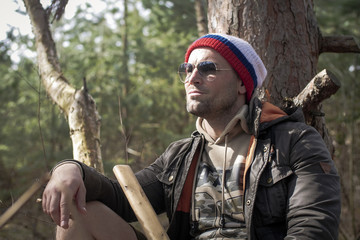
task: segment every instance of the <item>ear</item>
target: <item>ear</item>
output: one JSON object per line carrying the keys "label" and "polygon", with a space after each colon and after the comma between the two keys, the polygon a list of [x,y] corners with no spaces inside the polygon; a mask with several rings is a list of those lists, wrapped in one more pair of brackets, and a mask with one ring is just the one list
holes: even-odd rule
{"label": "ear", "polygon": [[238,93],[241,95],[246,93],[246,89],[244,84],[241,79],[239,79],[238,84]]}

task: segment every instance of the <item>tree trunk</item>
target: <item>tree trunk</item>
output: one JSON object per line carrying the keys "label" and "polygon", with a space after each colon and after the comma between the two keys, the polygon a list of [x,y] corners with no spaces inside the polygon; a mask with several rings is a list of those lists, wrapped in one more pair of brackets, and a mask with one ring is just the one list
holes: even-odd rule
{"label": "tree trunk", "polygon": [[[318,28],[311,0],[277,0],[273,1],[261,0],[249,0],[233,1],[227,0],[221,1],[209,0],[208,12],[209,32],[220,32],[238,36],[248,41],[255,49],[262,59],[268,71],[268,75],[265,81],[264,85],[270,92],[270,101],[279,106],[284,106],[294,99],[307,84],[316,74],[316,68],[320,51],[321,34]],[[316,127],[325,140],[330,151],[333,152],[333,147],[325,126],[323,117],[319,114],[306,113],[306,122]],[[317,104],[315,109],[314,112],[321,112],[321,104]],[[225,12],[228,14],[219,14],[219,12]]]}
{"label": "tree trunk", "polygon": [[73,157],[78,160],[103,172],[103,166],[101,157],[100,142],[100,117],[96,109],[96,106],[94,101],[87,91],[85,79],[84,86],[81,90],[77,90],[69,84],[67,80],[63,75],[58,60],[55,44],[50,31],[48,17],[39,0],[23,0],[32,24],[34,34],[37,53],[37,58],[39,69],[39,73],[47,93],[51,98],[60,108],[69,122],[70,132],[73,145]]}

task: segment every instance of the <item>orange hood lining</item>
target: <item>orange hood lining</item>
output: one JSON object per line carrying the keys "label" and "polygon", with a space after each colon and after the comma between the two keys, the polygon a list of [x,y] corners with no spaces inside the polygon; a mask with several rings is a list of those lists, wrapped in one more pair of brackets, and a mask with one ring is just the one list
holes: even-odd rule
{"label": "orange hood lining", "polygon": [[262,108],[262,112],[260,118],[260,122],[262,123],[271,121],[287,115],[285,112],[278,107],[268,102],[264,102]]}

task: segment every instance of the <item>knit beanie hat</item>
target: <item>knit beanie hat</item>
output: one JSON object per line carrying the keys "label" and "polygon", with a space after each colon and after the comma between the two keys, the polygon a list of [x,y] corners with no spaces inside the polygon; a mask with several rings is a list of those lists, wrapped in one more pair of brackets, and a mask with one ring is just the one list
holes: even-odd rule
{"label": "knit beanie hat", "polygon": [[253,93],[254,89],[261,86],[267,74],[267,71],[262,61],[253,48],[249,43],[240,38],[224,34],[208,34],[198,39],[191,44],[188,49],[185,56],[185,62],[188,62],[189,57],[192,51],[197,48],[206,47],[211,48],[215,50],[227,60],[228,62],[237,73],[244,84],[247,91],[247,101],[249,102]]}

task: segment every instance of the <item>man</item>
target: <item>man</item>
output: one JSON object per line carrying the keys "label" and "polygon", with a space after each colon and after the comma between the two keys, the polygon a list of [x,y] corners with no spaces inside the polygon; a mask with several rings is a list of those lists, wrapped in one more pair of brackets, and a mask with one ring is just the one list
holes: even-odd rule
{"label": "man", "polygon": [[[136,175],[154,209],[158,213],[166,212],[169,220],[168,236],[172,239],[337,239],[340,210],[340,194],[339,177],[329,154],[319,134],[311,127],[304,124],[301,110],[295,109],[282,110],[266,102],[260,88],[266,76],[266,70],[260,58],[248,43],[236,37],[222,34],[210,34],[198,39],[188,47],[185,57],[185,62],[179,66],[179,74],[186,91],[187,110],[198,117],[195,131],[190,138],[180,140],[172,143],[156,161]],[[140,239],[143,237],[127,223],[136,220],[129,204],[117,182],[109,179],[83,164],[72,160],[66,160],[56,166],[43,195],[43,208],[59,226],[57,236],[63,239]],[[72,209],[71,214],[76,216],[69,220],[72,199],[75,200],[77,210]]]}

